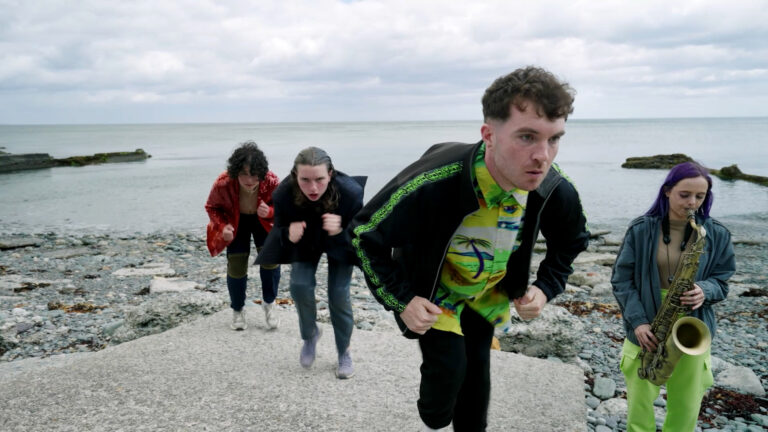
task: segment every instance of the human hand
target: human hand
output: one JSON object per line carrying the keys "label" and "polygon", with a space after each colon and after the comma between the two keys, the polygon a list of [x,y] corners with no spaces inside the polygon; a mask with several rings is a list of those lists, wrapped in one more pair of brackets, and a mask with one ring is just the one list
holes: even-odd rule
{"label": "human hand", "polygon": [[650,324],[642,324],[635,328],[634,332],[640,346],[645,350],[649,352],[655,352],[658,342],[658,341],[653,333],[652,333]]}
{"label": "human hand", "polygon": [[534,285],[528,286],[528,288],[524,296],[513,301],[515,308],[519,316],[524,320],[529,320],[538,317],[546,304],[547,300],[546,296],[541,289]]}
{"label": "human hand", "polygon": [[330,213],[326,213],[322,215],[323,225],[323,229],[327,231],[329,235],[333,236],[338,234],[342,232],[341,221],[341,217],[342,216]]}
{"label": "human hand", "polygon": [[226,224],[222,230],[221,236],[224,241],[229,242],[233,240],[234,238],[234,227],[230,224]]}
{"label": "human hand", "polygon": [[694,283],[693,285],[693,289],[685,292],[680,296],[680,301],[682,305],[691,306],[691,310],[694,310],[702,306],[706,298],[704,292],[698,285]]}
{"label": "human hand", "polygon": [[289,227],[289,240],[293,243],[298,243],[303,236],[304,231],[306,227],[306,221],[299,221],[297,222],[292,222]]}
{"label": "human hand", "polygon": [[270,208],[264,201],[260,201],[257,208],[257,215],[262,218],[269,218]]}
{"label": "human hand", "polygon": [[415,296],[408,304],[404,310],[400,315],[401,318],[409,329],[414,332],[422,335],[428,331],[437,320],[442,311],[439,307],[423,297]]}

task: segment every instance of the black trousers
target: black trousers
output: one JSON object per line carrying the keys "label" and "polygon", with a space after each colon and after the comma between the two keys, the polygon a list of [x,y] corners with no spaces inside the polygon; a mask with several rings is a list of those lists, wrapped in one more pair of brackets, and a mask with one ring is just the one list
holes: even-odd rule
{"label": "black trousers", "polygon": [[[256,214],[241,214],[235,237],[227,247],[227,285],[231,301],[230,305],[233,310],[240,311],[244,307],[246,296],[248,265],[250,250],[251,238],[259,251],[263,245],[268,234]],[[259,265],[263,301],[268,304],[274,302],[277,296],[280,277],[280,265]]]}
{"label": "black trousers", "polygon": [[469,307],[464,307],[460,319],[463,336],[449,332],[431,329],[419,338],[419,343],[422,353],[420,396],[417,404],[422,421],[428,426],[435,429],[445,427],[453,421],[454,431],[484,431],[487,426],[487,414],[490,397],[490,348],[494,331],[493,326]]}

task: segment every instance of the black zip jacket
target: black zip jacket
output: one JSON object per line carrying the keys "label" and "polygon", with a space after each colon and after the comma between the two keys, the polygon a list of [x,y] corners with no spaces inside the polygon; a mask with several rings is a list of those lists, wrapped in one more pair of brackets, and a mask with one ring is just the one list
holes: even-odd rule
{"label": "black zip jacket", "polygon": [[[351,222],[352,241],[368,285],[376,299],[388,310],[393,310],[402,330],[406,330],[398,316],[415,295],[434,300],[440,273],[450,241],[465,217],[480,208],[472,183],[471,173],[475,156],[482,142],[476,144],[448,143],[434,145],[418,160],[403,170],[366,204]],[[523,297],[529,284],[529,271],[534,245],[540,231],[546,239],[547,251],[533,284],[540,288],[550,300],[563,291],[568,277],[573,271],[571,265],[576,256],[587,247],[589,235],[583,210],[576,189],[553,164],[539,188],[529,193],[523,221],[521,246],[509,257],[506,276],[499,282],[511,299]]]}

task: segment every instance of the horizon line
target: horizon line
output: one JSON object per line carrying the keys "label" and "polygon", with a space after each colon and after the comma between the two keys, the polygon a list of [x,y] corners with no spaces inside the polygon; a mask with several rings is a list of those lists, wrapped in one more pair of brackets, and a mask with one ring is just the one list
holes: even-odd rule
{"label": "horizon line", "polygon": [[[433,123],[456,122],[483,122],[479,119],[456,119],[436,120],[431,120],[323,120],[301,121],[169,121],[147,122],[128,122],[80,123],[76,122],[48,123],[0,123],[0,126],[123,126],[146,125],[219,125],[254,124],[332,124],[395,123]],[[569,121],[579,122],[584,121],[666,121],[693,120],[704,120],[751,119],[759,119],[768,118],[764,114],[754,116],[712,116],[690,117],[625,117],[603,118],[570,118]]]}

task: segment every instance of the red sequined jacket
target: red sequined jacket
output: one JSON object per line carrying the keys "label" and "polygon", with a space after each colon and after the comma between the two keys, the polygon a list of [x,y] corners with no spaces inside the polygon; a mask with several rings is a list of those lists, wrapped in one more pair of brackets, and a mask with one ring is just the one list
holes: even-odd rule
{"label": "red sequined jacket", "polygon": [[[225,241],[221,236],[224,227],[228,224],[233,225],[236,234],[240,216],[239,193],[240,186],[238,181],[229,177],[227,172],[222,172],[214,182],[205,206],[210,220],[207,226],[207,245],[211,256],[216,256],[226,248],[229,242]],[[259,219],[262,225],[267,232],[271,231],[273,224],[274,208],[272,202],[272,193],[279,183],[279,179],[272,171],[268,171],[264,180],[259,182],[258,200],[263,201],[270,206],[269,217]]]}

